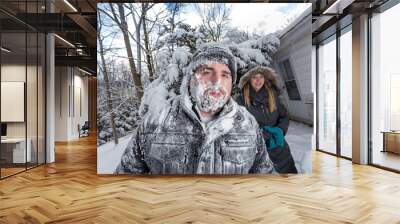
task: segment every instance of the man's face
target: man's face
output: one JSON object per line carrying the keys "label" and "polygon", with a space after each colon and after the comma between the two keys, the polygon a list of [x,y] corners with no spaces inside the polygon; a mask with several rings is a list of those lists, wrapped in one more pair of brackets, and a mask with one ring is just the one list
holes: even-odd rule
{"label": "man's face", "polygon": [[232,75],[230,70],[228,66],[224,64],[218,63],[212,63],[214,64],[200,66],[196,71],[190,82],[190,90],[192,97],[194,97],[197,106],[202,112],[214,114],[222,109],[229,99],[231,95],[232,85]]}

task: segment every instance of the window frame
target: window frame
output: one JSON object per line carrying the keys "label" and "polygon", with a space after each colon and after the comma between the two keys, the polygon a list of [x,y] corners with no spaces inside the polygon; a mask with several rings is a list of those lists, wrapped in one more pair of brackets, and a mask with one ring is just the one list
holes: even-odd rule
{"label": "window frame", "polygon": [[[289,100],[294,101],[302,101],[302,98],[300,89],[299,89],[295,73],[289,56],[278,62],[279,69],[281,70],[281,71],[283,82],[283,83],[285,86],[287,94],[288,94]],[[286,65],[288,65],[291,72],[292,79],[289,79],[287,71],[285,64],[285,62],[287,62]],[[294,95],[288,93],[290,89],[294,89],[297,93],[294,93],[299,96],[292,96]],[[288,83],[293,84],[294,82],[295,86],[293,88],[289,88],[289,87]]]}

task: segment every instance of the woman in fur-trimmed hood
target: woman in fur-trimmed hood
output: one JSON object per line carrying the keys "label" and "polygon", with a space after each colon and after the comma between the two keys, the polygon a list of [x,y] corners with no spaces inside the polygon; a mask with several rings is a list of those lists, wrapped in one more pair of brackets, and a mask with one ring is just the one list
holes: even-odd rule
{"label": "woman in fur-trimmed hood", "polygon": [[278,86],[278,78],[276,73],[272,68],[260,66],[258,66],[248,71],[240,80],[239,85],[241,92],[237,99],[238,104],[244,106],[256,119],[262,131],[269,155],[274,164],[276,170],[280,173],[298,173],[288,144],[284,138],[289,126],[289,118],[287,110],[279,98],[281,90]]}

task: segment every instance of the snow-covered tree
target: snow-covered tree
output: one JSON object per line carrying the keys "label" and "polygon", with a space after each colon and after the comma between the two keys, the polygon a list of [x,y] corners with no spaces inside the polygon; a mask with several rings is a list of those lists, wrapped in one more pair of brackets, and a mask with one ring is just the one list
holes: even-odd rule
{"label": "snow-covered tree", "polygon": [[205,37],[208,41],[212,42],[216,42],[221,41],[227,30],[229,26],[229,21],[230,21],[229,17],[231,12],[231,7],[224,3],[210,3],[208,4],[194,4],[194,8],[197,13],[201,19],[201,25],[199,26],[199,30]]}
{"label": "snow-covered tree", "polygon": [[221,41],[224,43],[233,43],[237,44],[248,40],[250,38],[250,34],[249,36],[248,32],[240,30],[236,27],[235,27],[228,29],[228,30],[225,35],[223,40]]}

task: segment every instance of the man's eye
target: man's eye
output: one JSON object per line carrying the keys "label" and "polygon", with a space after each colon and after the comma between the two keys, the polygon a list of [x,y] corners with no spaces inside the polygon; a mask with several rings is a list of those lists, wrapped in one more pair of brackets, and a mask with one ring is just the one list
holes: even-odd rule
{"label": "man's eye", "polygon": [[231,75],[227,73],[223,73],[222,76],[222,77],[227,78],[231,77]]}
{"label": "man's eye", "polygon": [[209,71],[204,71],[200,73],[203,75],[208,75],[212,73]]}

